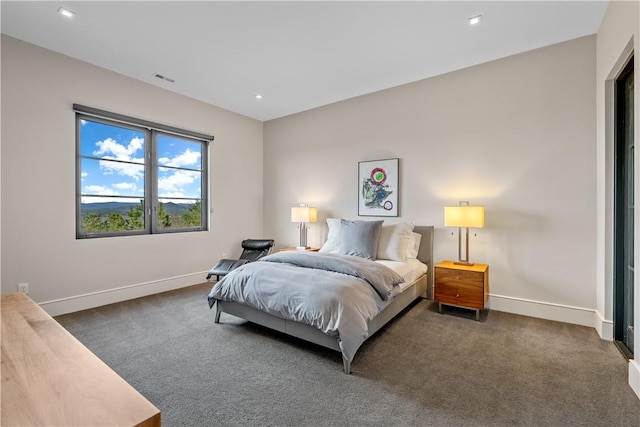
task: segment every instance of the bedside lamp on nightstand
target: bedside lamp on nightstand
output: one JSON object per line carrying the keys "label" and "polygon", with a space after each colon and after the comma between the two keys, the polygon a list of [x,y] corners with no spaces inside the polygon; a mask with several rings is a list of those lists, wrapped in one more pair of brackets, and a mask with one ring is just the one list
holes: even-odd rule
{"label": "bedside lamp on nightstand", "polygon": [[[458,227],[458,239],[459,251],[458,260],[455,264],[472,266],[473,262],[469,262],[469,228],[484,228],[484,206],[469,206],[469,201],[461,201],[458,206],[444,207],[444,227]],[[466,231],[465,241],[466,255],[464,259],[462,257],[462,227]]]}
{"label": "bedside lamp on nightstand", "polygon": [[317,222],[317,208],[308,207],[306,204],[302,204],[298,207],[291,208],[291,222],[296,222],[300,223],[299,227],[300,231],[300,240],[299,245],[296,249],[300,250],[304,250],[308,248],[307,243],[307,231],[309,227],[309,223]]}

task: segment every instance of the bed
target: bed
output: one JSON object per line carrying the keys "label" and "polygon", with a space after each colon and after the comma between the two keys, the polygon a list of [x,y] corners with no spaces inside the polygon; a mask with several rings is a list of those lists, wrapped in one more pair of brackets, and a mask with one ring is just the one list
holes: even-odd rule
{"label": "bed", "polygon": [[[388,259],[371,261],[358,256],[338,254],[336,248],[331,249],[332,232],[341,227],[332,223],[329,228],[329,237],[322,249],[328,248],[326,253],[291,253],[296,251],[282,252],[274,254],[235,270],[213,285],[208,297],[210,307],[216,306],[215,323],[219,323],[221,313],[226,313],[309,342],[340,352],[342,356],[344,373],[351,374],[351,361],[361,344],[421,296],[431,298],[433,294],[433,226],[411,226],[412,232],[419,236],[414,255],[416,260],[392,260]],[[374,275],[389,273],[394,281],[400,274],[402,283],[396,283],[388,287],[357,285],[358,289],[374,295],[377,310],[366,318],[354,341],[349,335],[354,331],[346,331],[347,327],[354,328],[362,322],[349,321],[348,316],[343,312],[342,326],[335,328],[333,324],[322,327],[297,313],[284,313],[272,307],[279,298],[273,295],[280,291],[271,291],[265,302],[258,304],[246,298],[246,289],[229,291],[236,280],[250,280],[255,286],[269,288],[277,275],[278,281],[314,283],[309,289],[321,292],[330,285],[329,274],[318,270],[318,264],[331,263],[338,258],[365,264],[366,268],[372,267],[377,268],[374,264],[395,267],[401,274],[382,266]],[[312,272],[303,272],[314,276],[300,276],[291,264],[310,263]],[[422,265],[422,273],[418,275],[414,271],[407,274],[409,261]],[[356,312],[363,311],[362,307],[351,308],[350,304],[339,302],[340,307]],[[397,229],[396,224],[381,226],[382,234],[389,234],[388,229]],[[313,296],[312,301],[322,305],[322,298]],[[285,303],[298,309],[298,300]],[[359,269],[355,281],[363,282]],[[341,220],[344,241],[345,220]],[[358,223],[372,223],[375,221],[354,221]],[[303,286],[296,284],[295,289]],[[351,263],[347,269],[351,272]],[[335,232],[332,239],[335,243]]]}

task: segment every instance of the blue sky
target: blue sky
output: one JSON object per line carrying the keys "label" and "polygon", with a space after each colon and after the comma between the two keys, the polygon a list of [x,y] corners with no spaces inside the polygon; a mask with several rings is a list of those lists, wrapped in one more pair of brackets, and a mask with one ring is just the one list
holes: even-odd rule
{"label": "blue sky", "polygon": [[[90,194],[94,197],[82,196],[82,202],[87,203],[111,201],[135,202],[135,199],[95,197],[99,195],[144,197],[144,155],[145,151],[144,132],[136,130],[84,120],[81,123],[81,155],[101,159],[81,158],[81,194]],[[158,134],[158,194],[159,198],[180,203],[190,202],[178,198],[200,198],[201,180],[201,144],[171,136]],[[183,169],[174,169],[167,166],[179,167]],[[108,160],[120,160],[118,162]]]}

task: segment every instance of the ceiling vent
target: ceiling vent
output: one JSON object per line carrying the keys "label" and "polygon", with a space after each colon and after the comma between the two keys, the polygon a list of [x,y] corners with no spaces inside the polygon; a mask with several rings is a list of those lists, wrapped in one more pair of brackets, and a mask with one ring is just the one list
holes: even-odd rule
{"label": "ceiling vent", "polygon": [[166,81],[172,83],[176,82],[175,81],[174,79],[167,77],[157,73],[155,73],[154,76],[155,77]]}

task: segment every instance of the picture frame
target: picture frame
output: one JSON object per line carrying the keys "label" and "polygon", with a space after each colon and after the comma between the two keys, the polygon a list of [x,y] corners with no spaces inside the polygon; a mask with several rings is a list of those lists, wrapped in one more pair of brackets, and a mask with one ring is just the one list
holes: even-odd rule
{"label": "picture frame", "polygon": [[398,217],[398,206],[399,182],[398,178],[399,166],[399,159],[395,158],[370,161],[363,161],[358,163],[358,216],[379,216]]}

